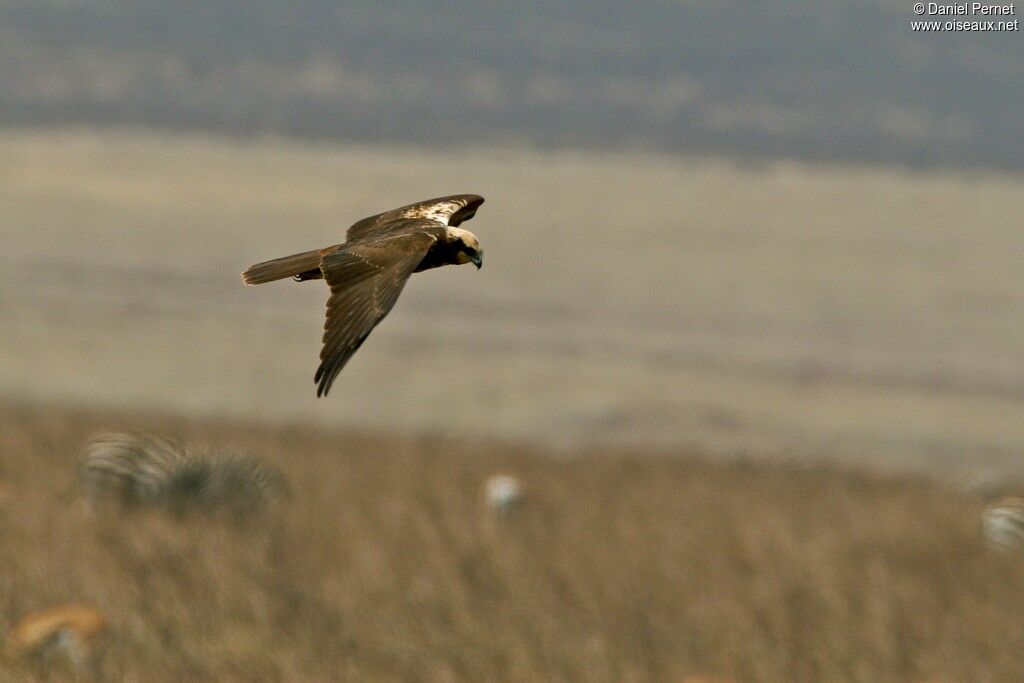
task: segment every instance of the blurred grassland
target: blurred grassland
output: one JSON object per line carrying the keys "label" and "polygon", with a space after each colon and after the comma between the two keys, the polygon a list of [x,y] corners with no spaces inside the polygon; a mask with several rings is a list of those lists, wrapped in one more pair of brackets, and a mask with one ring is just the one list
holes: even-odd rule
{"label": "blurred grassland", "polygon": [[[1024,437],[1024,235],[1020,222],[1024,182],[1019,174],[848,167],[780,162],[748,165],[656,154],[361,146],[117,131],[9,129],[0,134],[0,329],[0,394],[24,398],[287,421],[294,420],[413,433],[432,430],[573,444],[588,439],[630,447],[694,444],[718,453],[794,454],[936,471],[1020,470]],[[409,201],[454,192],[482,192],[488,200],[471,224],[487,251],[484,270],[446,268],[416,276],[395,308],[349,365],[329,401],[316,401],[312,392],[326,292],[320,283],[282,283],[246,290],[237,273],[258,260],[337,242],[354,219]]]}
{"label": "blurred grassland", "polygon": [[[369,432],[320,430],[296,425],[273,428],[241,421],[166,417],[151,413],[104,412],[0,402],[0,478],[9,492],[0,504],[0,632],[29,611],[70,600],[95,604],[112,625],[97,665],[106,680],[140,681],[369,680],[676,681],[695,673],[730,675],[741,681],[1011,681],[1024,679],[1024,562],[988,551],[979,536],[980,501],[924,481],[815,467],[724,462],[691,452],[644,453],[580,448],[556,458],[542,449],[493,440],[376,436]],[[78,450],[90,435],[113,429],[135,429],[255,455],[287,472],[292,498],[246,520],[198,515],[177,520],[152,513],[117,513],[88,508],[74,486]],[[528,499],[516,515],[496,520],[487,514],[481,497],[484,480],[498,471],[518,475],[526,486]],[[10,662],[0,663],[0,680],[28,680],[40,672]]]}

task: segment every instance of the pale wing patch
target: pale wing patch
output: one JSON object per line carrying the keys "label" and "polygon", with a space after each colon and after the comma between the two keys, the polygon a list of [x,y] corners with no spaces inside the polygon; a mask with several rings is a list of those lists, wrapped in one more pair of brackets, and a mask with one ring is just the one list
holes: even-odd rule
{"label": "pale wing patch", "polygon": [[425,219],[435,221],[447,226],[454,226],[473,217],[476,211],[483,202],[483,198],[477,195],[453,195],[410,204],[390,211],[363,219],[352,225],[347,232],[347,240],[353,240],[369,236],[393,222],[408,219]]}
{"label": "pale wing patch", "polygon": [[[439,222],[447,226],[451,224],[452,217],[466,207],[470,202],[464,197],[455,197],[436,200],[431,200],[407,207],[402,211],[401,218],[423,218]],[[459,222],[466,220],[473,215],[461,216]]]}

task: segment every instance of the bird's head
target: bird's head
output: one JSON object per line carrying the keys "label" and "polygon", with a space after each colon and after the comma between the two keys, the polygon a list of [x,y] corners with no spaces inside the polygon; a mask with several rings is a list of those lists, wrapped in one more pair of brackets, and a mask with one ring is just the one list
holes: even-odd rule
{"label": "bird's head", "polygon": [[472,263],[480,270],[483,260],[483,250],[477,237],[469,231],[458,228],[449,228],[449,234],[452,240],[452,244],[456,248],[455,257],[458,264]]}

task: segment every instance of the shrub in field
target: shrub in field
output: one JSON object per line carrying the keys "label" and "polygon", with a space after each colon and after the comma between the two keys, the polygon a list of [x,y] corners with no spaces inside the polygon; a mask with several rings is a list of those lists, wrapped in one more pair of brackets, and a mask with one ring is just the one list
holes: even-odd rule
{"label": "shrub in field", "polygon": [[86,445],[79,469],[79,481],[87,496],[96,501],[117,501],[126,506],[160,506],[183,512],[195,509],[227,508],[238,511],[258,510],[285,492],[284,478],[279,471],[253,458],[190,451],[167,439],[142,434],[122,433],[98,436]]}

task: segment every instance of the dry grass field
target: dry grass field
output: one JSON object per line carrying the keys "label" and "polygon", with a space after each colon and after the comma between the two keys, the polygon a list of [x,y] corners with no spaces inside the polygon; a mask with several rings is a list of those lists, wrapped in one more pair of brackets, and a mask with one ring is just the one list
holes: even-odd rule
{"label": "dry grass field", "polygon": [[[1023,180],[1019,174],[934,172],[776,162],[754,165],[636,153],[350,146],[126,131],[2,130],[0,142],[0,635],[28,633],[23,617],[62,605],[103,637],[77,668],[59,651],[33,660],[1,646],[0,680],[85,678],[132,681],[682,681],[695,674],[771,683],[834,681],[1016,683],[1024,678],[1024,559],[989,549],[981,539],[983,500],[960,483],[1005,486],[1024,472],[1024,281],[1021,277]],[[454,192],[480,192],[488,201],[472,224],[488,254],[483,270],[446,268],[416,277],[395,309],[348,366],[328,401],[315,400],[312,380],[326,292],[320,283],[243,288],[237,273],[254,261],[335,242],[352,220],[404,202]],[[287,496],[262,500],[259,510],[213,509],[206,503],[261,475],[229,457],[192,465],[172,509],[154,508],[143,495],[128,509],[90,502],[76,476],[83,446],[95,433],[132,429],[254,459],[284,474]],[[527,491],[522,506],[498,516],[484,504],[486,481],[500,472],[517,476]]]}
{"label": "dry grass field", "polygon": [[[694,674],[729,676],[738,681],[919,681],[1008,682],[1024,679],[1024,560],[989,551],[978,534],[982,502],[925,480],[796,465],[730,462],[674,451],[660,456],[580,448],[560,456],[503,442],[404,437],[138,413],[89,412],[43,404],[0,402],[0,479],[6,493],[0,504],[0,631],[5,632],[25,613],[70,601],[97,606],[110,626],[87,676],[120,681],[240,681],[417,680],[431,681],[680,681]],[[80,449],[91,434],[132,428],[257,457],[285,472],[290,496],[246,517],[90,507],[74,482]],[[497,518],[482,505],[483,482],[499,471],[519,476],[528,492],[522,507]],[[0,680],[62,680],[73,675],[59,657],[41,662],[2,662]]]}

